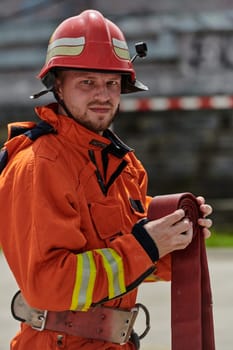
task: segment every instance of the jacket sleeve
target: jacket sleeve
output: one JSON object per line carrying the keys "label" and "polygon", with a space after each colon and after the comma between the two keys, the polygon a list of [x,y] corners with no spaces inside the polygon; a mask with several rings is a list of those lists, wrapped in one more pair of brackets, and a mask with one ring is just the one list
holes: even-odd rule
{"label": "jacket sleeve", "polygon": [[89,250],[86,249],[87,242],[86,233],[81,230],[80,226],[81,214],[79,204],[72,189],[76,180],[68,177],[64,167],[68,165],[56,162],[56,155],[49,159],[37,157],[26,153],[24,158],[16,160],[16,166],[13,162],[9,167],[8,174],[4,183],[4,200],[1,204],[3,222],[1,238],[3,249],[11,269],[24,296],[30,305],[37,308],[61,311],[69,309],[86,311],[90,306],[116,298],[129,292],[136,287],[155,270],[154,263],[132,234],[118,237],[108,248],[104,246]]}

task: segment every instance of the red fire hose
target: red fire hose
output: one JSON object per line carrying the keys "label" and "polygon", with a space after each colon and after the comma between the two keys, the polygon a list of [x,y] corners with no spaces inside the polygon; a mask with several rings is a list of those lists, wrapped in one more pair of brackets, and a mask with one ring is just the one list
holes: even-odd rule
{"label": "red fire hose", "polygon": [[184,209],[186,216],[193,222],[193,237],[192,241],[186,249],[172,252],[171,257],[171,268],[172,272],[171,287],[171,319],[172,341],[172,350],[214,350],[215,348],[211,289],[206,250],[201,228],[196,221],[201,215],[195,196],[190,193],[181,193],[177,194],[158,196],[154,197],[148,209],[148,219],[158,219],[171,213],[177,209]]}

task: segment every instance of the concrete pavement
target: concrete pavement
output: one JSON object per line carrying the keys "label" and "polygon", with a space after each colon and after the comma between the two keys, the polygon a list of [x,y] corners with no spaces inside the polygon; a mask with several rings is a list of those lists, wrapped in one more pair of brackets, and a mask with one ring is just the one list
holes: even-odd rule
{"label": "concrete pavement", "polygon": [[[216,350],[233,350],[233,253],[233,249],[212,249],[208,250],[209,267],[211,279],[214,307],[215,333],[216,343]],[[138,299],[138,302],[144,303],[150,309],[152,328],[147,336],[143,341],[141,348],[143,350],[171,350],[170,339],[170,283],[160,282],[153,285],[148,283],[141,286]],[[9,350],[9,344],[10,340],[17,330],[19,325],[12,317],[10,313],[10,301],[17,288],[16,284],[1,253],[0,255],[0,284],[1,288],[0,297],[0,350]],[[140,315],[136,325],[136,330],[139,332],[144,329],[144,318]]]}

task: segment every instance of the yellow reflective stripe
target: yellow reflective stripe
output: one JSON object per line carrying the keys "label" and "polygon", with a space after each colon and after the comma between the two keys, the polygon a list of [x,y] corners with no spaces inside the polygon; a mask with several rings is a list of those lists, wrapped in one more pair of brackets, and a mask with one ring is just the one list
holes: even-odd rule
{"label": "yellow reflective stripe", "polygon": [[130,55],[128,49],[127,43],[124,41],[113,38],[112,41],[114,50],[117,56],[120,58],[128,60],[130,59]]}
{"label": "yellow reflective stripe", "polygon": [[72,310],[76,310],[76,309],[78,305],[78,298],[79,292],[81,285],[82,278],[83,264],[83,256],[84,255],[80,254],[76,256],[77,260],[76,275],[75,284],[73,292],[71,305],[70,308]]}
{"label": "yellow reflective stripe", "polygon": [[121,256],[117,254],[115,250],[111,249],[110,250],[110,251],[114,258],[116,262],[118,267],[118,271],[117,278],[119,284],[119,288],[120,294],[125,293],[126,291],[125,280],[124,275],[124,271],[123,262]]}
{"label": "yellow reflective stripe", "polygon": [[89,281],[86,296],[86,302],[82,310],[83,311],[87,310],[90,306],[92,303],[93,298],[93,294],[94,286],[96,278],[96,267],[94,259],[92,252],[87,252],[87,253],[89,257],[90,268],[89,277]]}
{"label": "yellow reflective stripe", "polygon": [[56,56],[76,56],[81,54],[84,48],[84,45],[79,45],[81,46],[63,46],[55,47],[48,51],[47,53],[46,62],[47,62],[52,58]]}
{"label": "yellow reflective stripe", "polygon": [[128,60],[130,59],[129,52],[126,50],[116,47],[114,47],[114,50],[117,56],[122,59]]}
{"label": "yellow reflective stripe", "polygon": [[97,249],[96,252],[98,253],[102,256],[104,268],[106,272],[108,280],[108,289],[109,299],[113,298],[124,293],[126,290],[124,278],[124,271],[123,266],[122,259],[113,249],[109,248],[110,249],[104,248],[106,249]]}
{"label": "yellow reflective stripe", "polygon": [[93,290],[96,277],[96,268],[92,252],[88,252],[77,255],[77,262],[76,279],[72,297],[72,300],[70,308],[72,310],[80,310],[84,311],[88,309],[92,302]]}

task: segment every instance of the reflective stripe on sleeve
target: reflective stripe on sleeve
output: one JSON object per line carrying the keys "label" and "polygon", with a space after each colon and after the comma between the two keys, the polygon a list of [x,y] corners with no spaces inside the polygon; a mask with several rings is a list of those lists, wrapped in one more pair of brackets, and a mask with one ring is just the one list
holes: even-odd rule
{"label": "reflective stripe on sleeve", "polygon": [[96,277],[96,267],[92,252],[88,251],[88,252],[81,254],[77,254],[77,264],[76,279],[72,297],[72,301],[70,309],[73,310],[79,310],[83,311],[87,310],[90,306],[92,302],[93,290]]}
{"label": "reflective stripe on sleeve", "polygon": [[108,280],[108,289],[109,299],[111,299],[119,295],[123,294],[126,290],[124,276],[124,271],[123,266],[122,259],[113,249],[109,248],[104,248],[106,249],[100,249],[94,250],[102,256],[104,268],[106,272]]}
{"label": "reflective stripe on sleeve", "polygon": [[[92,250],[81,254],[77,254],[77,262],[76,277],[75,284],[72,296],[72,300],[70,310],[74,310],[85,311],[90,307],[93,301],[93,292],[97,273],[96,269],[96,265]],[[122,294],[126,292],[122,259],[113,249],[109,248],[102,249],[97,249],[93,251],[100,255],[102,259],[102,264],[107,276],[108,284],[108,299],[111,299]]]}

